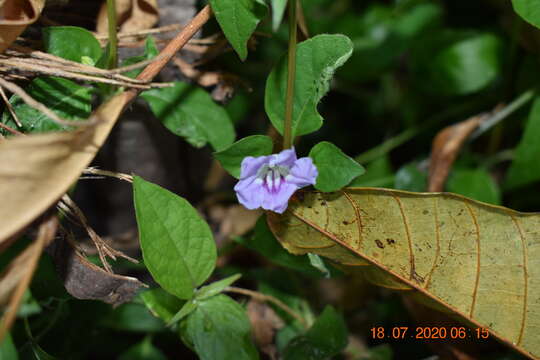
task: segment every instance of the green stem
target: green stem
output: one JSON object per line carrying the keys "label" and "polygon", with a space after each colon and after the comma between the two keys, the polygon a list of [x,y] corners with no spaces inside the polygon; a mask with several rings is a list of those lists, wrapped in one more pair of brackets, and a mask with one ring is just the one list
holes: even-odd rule
{"label": "green stem", "polygon": [[287,79],[286,100],[285,113],[283,137],[283,149],[291,148],[293,143],[292,132],[292,122],[294,98],[294,92],[296,65],[296,55],[297,33],[297,18],[296,14],[297,4],[297,0],[289,0],[289,10],[288,14],[289,22],[289,38],[288,61],[288,74]]}
{"label": "green stem", "polygon": [[109,47],[108,68],[112,69],[117,67],[117,50],[118,46],[117,37],[116,7],[115,0],[107,0],[108,29]]}

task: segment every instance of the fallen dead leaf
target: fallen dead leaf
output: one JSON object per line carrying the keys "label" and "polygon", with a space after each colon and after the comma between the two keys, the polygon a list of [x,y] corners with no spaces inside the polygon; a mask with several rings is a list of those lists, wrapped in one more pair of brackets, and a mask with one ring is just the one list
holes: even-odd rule
{"label": "fallen dead leaf", "polygon": [[248,302],[247,309],[247,314],[250,320],[253,337],[258,348],[272,359],[272,360],[277,359],[277,350],[274,342],[274,338],[276,331],[284,326],[283,322],[277,315],[272,308],[265,303],[252,299]]}
{"label": "fallen dead leaf", "polygon": [[4,52],[11,44],[25,29],[29,25],[37,20],[44,6],[45,0],[5,0],[0,3],[0,53]]}
{"label": "fallen dead leaf", "polygon": [[216,205],[210,208],[210,217],[215,221],[220,223],[219,234],[225,238],[243,235],[253,228],[257,220],[263,212],[260,210],[249,210],[240,205],[237,204],[227,207]]}
{"label": "fallen dead leaf", "polygon": [[[116,0],[117,23],[119,32],[130,32],[149,29],[153,27],[159,20],[159,14],[157,2],[156,0]],[[99,33],[104,34],[108,32],[107,6],[106,1],[104,1],[98,15],[96,30]]]}

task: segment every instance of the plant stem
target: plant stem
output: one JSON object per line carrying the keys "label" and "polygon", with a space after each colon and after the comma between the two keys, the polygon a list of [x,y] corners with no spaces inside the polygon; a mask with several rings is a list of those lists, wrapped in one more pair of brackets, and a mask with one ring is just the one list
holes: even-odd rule
{"label": "plant stem", "polygon": [[117,53],[118,44],[117,35],[116,7],[115,0],[107,0],[108,31],[109,46],[108,65],[108,69],[116,68],[118,64]]}
{"label": "plant stem", "polygon": [[288,14],[289,22],[289,37],[288,60],[288,74],[287,79],[286,100],[284,124],[283,137],[283,148],[286,149],[292,147],[293,140],[292,135],[292,120],[293,114],[294,92],[296,65],[296,54],[297,32],[297,18],[296,14],[297,6],[297,0],[289,0],[289,10]]}
{"label": "plant stem", "polygon": [[224,291],[229,292],[236,293],[252,297],[254,299],[261,302],[269,302],[275,305],[284,311],[289,315],[300,322],[303,326],[307,328],[307,324],[305,319],[295,311],[288,306],[280,300],[272,296],[268,295],[255,291],[247,289],[230,286],[226,288],[225,287]]}

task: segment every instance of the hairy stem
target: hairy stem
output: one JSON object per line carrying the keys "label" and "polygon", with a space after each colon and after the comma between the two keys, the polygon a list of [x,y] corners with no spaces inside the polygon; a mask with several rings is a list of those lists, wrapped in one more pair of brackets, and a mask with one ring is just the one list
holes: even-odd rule
{"label": "hairy stem", "polygon": [[294,92],[296,65],[296,54],[297,32],[297,18],[296,14],[297,6],[297,0],[289,0],[289,11],[288,15],[289,21],[289,38],[288,61],[288,72],[287,81],[286,100],[283,139],[283,148],[286,149],[292,147],[293,140],[292,137],[292,120],[293,114]]}

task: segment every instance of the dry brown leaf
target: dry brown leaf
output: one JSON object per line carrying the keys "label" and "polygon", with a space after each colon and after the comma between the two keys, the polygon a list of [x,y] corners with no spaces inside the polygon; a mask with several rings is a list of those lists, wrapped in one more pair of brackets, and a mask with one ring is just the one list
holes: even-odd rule
{"label": "dry brown leaf", "polygon": [[[158,22],[159,18],[158,6],[156,0],[116,0],[116,6],[117,20],[119,32],[130,32],[149,29],[153,27]],[[107,8],[106,1],[104,1],[98,15],[96,31],[99,33],[104,34],[108,32],[108,27]]]}
{"label": "dry brown leaf", "polygon": [[25,29],[30,24],[37,20],[44,6],[45,0],[5,0],[0,5],[0,53],[4,52],[10,45]]}
{"label": "dry brown leaf", "polygon": [[114,274],[107,271],[90,262],[72,247],[71,243],[65,240],[57,240],[48,250],[51,254],[63,280],[66,289],[74,298],[83,299],[100,300],[113,305],[119,305],[132,299],[140,288],[145,285],[136,278]]}
{"label": "dry brown leaf", "polygon": [[29,285],[41,254],[46,246],[51,242],[57,232],[58,220],[55,215],[49,215],[41,222],[36,240],[12,261],[0,276],[0,304],[4,305],[9,299],[9,303],[0,322],[0,344],[15,319],[24,294]]}
{"label": "dry brown leaf", "polygon": [[255,223],[262,213],[262,210],[249,210],[240,205],[236,204],[228,207],[225,207],[218,205],[213,206],[210,210],[210,215],[213,220],[221,223],[219,231],[220,235],[227,237],[242,236],[254,227]]}
{"label": "dry brown leaf", "polygon": [[430,159],[428,188],[428,192],[439,192],[443,191],[445,183],[451,168],[461,148],[467,139],[485,118],[486,114],[475,116],[456,124],[446,127],[437,134],[432,143],[432,150]]}
{"label": "dry brown leaf", "polygon": [[122,93],[114,97],[102,106],[92,115],[91,120],[95,121],[95,125],[74,132],[53,133],[16,137],[0,142],[0,195],[4,205],[0,207],[0,244],[5,240],[27,225],[59,199],[78,178],[80,174],[88,165],[106,138],[128,99],[127,93]]}
{"label": "dry brown leaf", "polygon": [[271,307],[264,303],[253,299],[248,302],[247,309],[247,314],[251,324],[252,332],[255,342],[260,350],[269,356],[270,359],[277,359],[277,350],[273,340],[277,330],[284,326],[283,322],[277,315]]}

